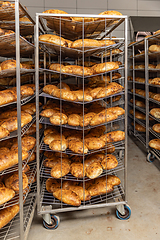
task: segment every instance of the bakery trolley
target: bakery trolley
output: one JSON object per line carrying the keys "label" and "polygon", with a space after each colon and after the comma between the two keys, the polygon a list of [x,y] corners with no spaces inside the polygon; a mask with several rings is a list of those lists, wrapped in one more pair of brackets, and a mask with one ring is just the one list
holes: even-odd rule
{"label": "bakery trolley", "polygon": [[[29,182],[28,189],[23,193],[22,171],[29,161],[35,149],[29,152],[28,158],[24,161],[22,166],[22,158],[21,139],[27,131],[32,125],[36,119],[33,115],[32,121],[21,128],[21,106],[29,102],[35,98],[35,94],[31,96],[21,99],[21,93],[20,89],[21,83],[21,74],[29,74],[32,80],[26,83],[33,83],[33,78],[32,74],[36,71],[29,69],[20,69],[20,62],[21,58],[28,59],[26,60],[32,59],[34,52],[34,45],[25,39],[27,35],[34,35],[34,27],[35,23],[24,6],[20,2],[19,0],[14,0],[16,1],[7,2],[7,4],[14,4],[14,7],[7,5],[4,9],[0,8],[0,28],[7,30],[11,30],[15,33],[11,33],[6,36],[2,35],[0,37],[0,47],[1,57],[8,58],[12,58],[16,59],[16,70],[14,69],[10,71],[1,71],[0,78],[6,78],[10,79],[15,78],[12,85],[7,84],[4,86],[6,89],[10,87],[16,87],[17,91],[17,100],[0,106],[0,108],[4,111],[8,109],[13,109],[10,107],[17,107],[18,127],[16,131],[10,133],[10,135],[0,140],[1,143],[6,140],[11,142],[14,137],[18,137],[18,164],[15,165],[0,172],[0,177],[7,176],[5,175],[11,173],[18,172],[20,181],[19,182],[19,193],[16,193],[14,197],[9,201],[5,203],[0,205],[0,211],[4,210],[8,207],[12,207],[18,203],[20,208],[16,215],[10,222],[0,229],[0,239],[6,240],[13,239],[20,239],[26,240],[27,238],[32,221],[36,205],[36,185],[33,181],[36,174],[36,166],[35,162],[29,163],[30,169],[28,178]],[[23,22],[19,19],[23,17],[25,16],[29,19],[29,23],[27,22]]]}
{"label": "bakery trolley", "polygon": [[[133,90],[132,94],[129,86],[129,100],[131,95],[133,98],[133,104],[128,101],[129,107],[133,108],[134,113],[133,117],[129,112],[129,116],[133,121],[133,126],[129,126],[129,133],[138,139],[144,146],[146,150],[147,154],[146,160],[151,163],[156,159],[160,162],[160,155],[159,150],[154,149],[149,146],[149,141],[152,139],[160,139],[159,133],[155,132],[152,128],[154,124],[159,123],[159,119],[149,113],[152,108],[159,108],[159,102],[150,96],[150,92],[159,93],[159,85],[156,85],[156,83],[152,83],[149,79],[159,78],[160,74],[160,71],[158,67],[152,68],[147,67],[149,64],[158,65],[160,60],[159,59],[159,51],[150,52],[149,47],[153,45],[159,44],[160,38],[160,33],[155,33],[154,35],[146,37],[142,40],[136,42],[129,45],[129,49],[131,50],[130,55],[133,54],[129,58],[134,69],[129,70],[132,74],[133,79],[128,79],[129,85]],[[146,119],[144,120],[137,119],[135,116],[135,111],[137,110],[144,114]],[[135,127],[136,122],[137,123],[144,127],[147,130],[144,132],[136,131]],[[136,105],[135,103],[136,99],[141,100],[145,102],[145,108]],[[143,89],[145,90],[145,97],[135,92],[136,88]],[[146,80],[143,82],[141,82],[136,79],[137,76],[143,77]],[[140,69],[135,69],[135,66],[140,64],[144,65],[144,68]]]}
{"label": "bakery trolley", "polygon": [[[60,220],[56,214],[65,212],[96,208],[102,207],[115,206],[117,219],[126,220],[131,216],[131,210],[127,203],[128,194],[127,189],[127,38],[128,16],[98,15],[66,14],[36,13],[36,26],[35,43],[36,49],[35,58],[36,74],[35,72],[36,92],[36,125],[37,129],[36,136],[37,142],[36,146],[37,166],[37,213],[43,217],[43,226],[48,229],[55,229],[58,227]],[[62,114],[63,104],[69,104],[70,101],[55,97],[39,91],[39,74],[44,72],[44,85],[49,84],[59,83],[61,87],[62,82],[73,84],[81,85],[83,90],[83,100],[78,102],[74,101],[74,104],[80,104],[83,110],[83,120],[84,118],[84,110],[90,103],[101,102],[105,108],[120,105],[125,109],[125,115],[117,120],[102,124],[106,126],[106,132],[110,125],[110,131],[114,130],[113,126],[115,122],[119,124],[117,128],[125,132],[125,140],[113,143],[115,150],[115,155],[118,161],[118,165],[115,169],[104,171],[99,177],[103,176],[107,177],[109,173],[115,176],[119,176],[121,180],[121,184],[115,186],[114,191],[93,197],[87,201],[82,201],[78,207],[68,205],[54,197],[53,194],[46,191],[46,182],[47,178],[51,178],[50,173],[50,169],[47,169],[44,165],[39,162],[39,155],[40,151],[51,152],[51,149],[43,141],[39,142],[39,121],[47,127],[52,125],[47,118],[40,117],[39,106],[39,98],[44,99],[44,105],[50,100],[59,100],[60,114]],[[100,63],[119,60],[122,59],[122,63],[117,70],[121,72],[121,76],[114,81],[124,86],[124,90],[112,96],[98,99],[88,102],[84,102],[84,89],[85,85],[88,81],[88,76],[84,76],[84,64],[85,60],[92,61],[96,61]],[[38,29],[39,25],[41,25],[45,33],[53,33],[60,37],[72,40],[82,39],[83,43],[81,48],[75,49],[54,44],[40,41]],[[114,31],[120,25],[124,25],[124,30],[122,33],[123,38],[117,38],[114,45],[92,48],[94,47],[84,48],[84,38],[104,40],[107,39],[113,40],[112,35]],[[67,62],[78,65],[82,60],[83,72],[81,76],[75,74],[69,73],[64,74],[61,70],[61,64]],[[107,154],[107,146],[97,150],[91,150],[86,154],[77,154],[67,148],[63,153],[59,151],[62,165],[62,153],[78,157],[82,157],[83,161],[83,171],[84,169],[84,160],[86,156],[92,153],[99,153],[103,151]],[[65,176],[60,178],[61,188],[63,181],[74,181],[83,185],[83,197],[84,195],[85,184],[91,180],[83,175],[82,179],[74,177],[70,172]],[[62,137],[63,132],[65,129],[81,131],[83,135],[83,147],[84,145],[84,131],[96,127],[76,127],[66,124],[62,125],[60,121],[58,128]],[[44,50],[44,68],[39,68],[40,55],[39,54],[39,49]],[[60,64],[60,70],[49,70],[47,66],[54,62]],[[119,48],[123,50],[119,54],[112,54],[112,50]],[[116,70],[112,70],[106,73],[110,75],[110,80],[112,83],[112,76]],[[117,102],[112,101],[112,97],[121,96]],[[51,77],[55,74],[59,74],[58,81]],[[80,21],[72,21],[73,18],[80,18]],[[87,23],[87,19],[96,19]],[[109,51],[109,56],[102,55]],[[99,75],[103,77],[103,74],[96,74]],[[62,166],[61,168],[61,177],[62,175]]]}

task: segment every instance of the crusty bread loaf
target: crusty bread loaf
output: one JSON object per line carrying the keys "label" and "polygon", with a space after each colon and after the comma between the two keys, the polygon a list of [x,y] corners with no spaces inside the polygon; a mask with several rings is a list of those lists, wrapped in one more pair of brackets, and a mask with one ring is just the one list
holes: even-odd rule
{"label": "crusty bread loaf", "polygon": [[10,132],[5,128],[1,126],[0,127],[0,139],[3,138],[4,138],[10,135]]}
{"label": "crusty bread loaf", "polygon": [[155,150],[160,150],[160,139],[153,139],[149,142],[149,146],[152,148],[157,149]]}
{"label": "crusty bread loaf", "polygon": [[[0,156],[0,171],[2,171],[8,168],[13,166],[14,165],[18,163],[18,150],[13,150],[9,151],[3,153],[3,151]],[[22,151],[22,161],[26,159],[27,157],[28,159],[29,154],[28,156],[28,152],[24,151]]]}
{"label": "crusty bread loaf", "polygon": [[150,114],[156,118],[160,118],[160,108],[154,108],[150,110]]}
{"label": "crusty bread loaf", "polygon": [[68,174],[70,170],[70,164],[67,164],[69,163],[62,161],[64,162],[60,162],[56,164],[55,165],[51,170],[51,175],[52,177],[57,179],[62,177]]}
{"label": "crusty bread loaf", "polygon": [[152,45],[149,47],[149,51],[152,52],[160,52],[160,45]]}
{"label": "crusty bread loaf", "polygon": [[[31,150],[32,148],[33,150],[33,146],[34,147],[36,143],[36,139],[34,137],[30,136],[25,136],[23,137],[22,138],[21,142],[22,146],[22,150],[27,151]],[[11,150],[15,150],[18,149],[18,143],[17,141],[12,145]]]}
{"label": "crusty bread loaf", "polygon": [[80,198],[79,197],[75,192],[74,192],[70,190],[64,189],[60,190],[62,189],[58,190],[54,192],[53,191],[53,196],[63,202],[70,205],[76,206],[80,206],[81,202]]}
{"label": "crusty bread loaf", "polygon": [[67,124],[68,118],[65,114],[61,113],[54,113],[50,118],[50,122],[55,125],[60,125]]}
{"label": "crusty bread loaf", "polygon": [[46,94],[52,95],[53,92],[57,89],[59,89],[54,85],[47,85],[43,88],[43,92],[48,93]]}
{"label": "crusty bread loaf", "polygon": [[160,124],[154,124],[152,128],[155,132],[160,133]]}
{"label": "crusty bread loaf", "polygon": [[60,133],[56,134],[53,132],[49,133],[44,137],[44,143],[49,145],[52,141],[57,140],[61,140],[59,139],[65,140],[65,137],[62,135],[61,137]]}
{"label": "crusty bread loaf", "polygon": [[86,170],[85,165],[83,169],[83,164],[78,162],[73,162],[70,167],[70,170],[71,174],[77,178],[83,178],[86,174]]}
{"label": "crusty bread loaf", "polygon": [[85,141],[84,142],[86,147],[90,150],[95,150],[103,148],[105,145],[105,141],[103,139],[94,137],[90,137],[92,138],[85,138]]}
{"label": "crusty bread loaf", "polygon": [[76,114],[72,114],[68,116],[68,125],[75,126],[79,126],[80,125],[80,121],[81,119],[80,115]]}
{"label": "crusty bread loaf", "polygon": [[45,35],[40,35],[39,37],[39,41],[50,43],[64,47],[68,47],[68,44],[66,40],[62,37],[60,37],[56,35],[48,34],[43,34]]}
{"label": "crusty bread loaf", "polygon": [[59,139],[61,140],[56,140],[52,141],[49,145],[49,148],[54,151],[65,151],[67,149],[68,145],[68,143],[66,139]]}
{"label": "crusty bread loaf", "polygon": [[52,178],[48,178],[50,179],[47,179],[46,184],[46,188],[48,192],[52,193],[57,190],[60,189],[61,185],[61,182],[58,180]]}
{"label": "crusty bread loaf", "polygon": [[[8,188],[10,188],[14,190],[15,191],[19,191],[19,174],[16,172],[15,172],[9,176],[5,178],[5,186]],[[25,173],[22,173],[23,183],[23,189],[25,189],[28,185],[28,179]]]}
{"label": "crusty bread loaf", "polygon": [[102,159],[101,164],[104,170],[105,169],[106,170],[107,169],[108,170],[116,168],[118,166],[118,162],[115,156],[111,154],[108,154]]}
{"label": "crusty bread loaf", "polygon": [[83,154],[83,150],[85,155],[88,151],[88,149],[84,144],[84,148],[83,146],[83,142],[80,140],[70,140],[68,145],[69,149],[75,153]]}
{"label": "crusty bread loaf", "polygon": [[151,78],[150,84],[159,85],[160,85],[160,78],[153,78],[152,80]]}
{"label": "crusty bread loaf", "polygon": [[107,140],[107,143],[110,143],[124,140],[125,138],[125,132],[123,131],[113,131],[108,133],[107,133],[103,135],[102,135],[101,139],[106,142]]}
{"label": "crusty bread loaf", "polygon": [[[16,67],[16,60],[10,59],[11,60],[6,60],[2,62],[0,66],[1,66],[1,70],[15,69]],[[20,63],[20,68],[22,68],[22,66]]]}
{"label": "crusty bread loaf", "polygon": [[86,67],[83,68],[83,66],[72,65],[68,65],[66,66],[65,66],[62,68],[61,69],[62,72],[65,73],[77,75],[83,76],[84,73],[84,76],[88,76],[93,74],[92,72],[92,68]]}
{"label": "crusty bread loaf", "polygon": [[[146,128],[141,125],[137,123],[135,123],[135,129],[140,132],[146,132]],[[131,125],[134,126],[134,123],[132,121]]]}
{"label": "crusty bread loaf", "polygon": [[7,90],[0,91],[0,105],[6,104],[12,102],[16,101],[17,100],[17,96],[16,91],[11,89],[7,89]]}
{"label": "crusty bread loaf", "polygon": [[98,47],[99,46],[99,42],[97,40],[93,39],[79,39],[75,41],[74,41],[71,46],[71,48],[76,48],[91,47]]}
{"label": "crusty bread loaf", "polygon": [[16,216],[19,211],[19,205],[17,204],[15,205],[14,205],[10,207],[5,208],[1,210],[0,211],[0,229],[6,225]]}
{"label": "crusty bread loaf", "polygon": [[0,205],[5,203],[11,199],[15,196],[15,194],[14,190],[13,190],[9,188],[4,187],[0,187]]}
{"label": "crusty bread loaf", "polygon": [[92,67],[91,66],[93,73],[93,74],[104,73],[108,71],[114,70],[119,68],[119,65],[117,63],[113,62],[104,62],[106,63],[101,63],[97,64]]}

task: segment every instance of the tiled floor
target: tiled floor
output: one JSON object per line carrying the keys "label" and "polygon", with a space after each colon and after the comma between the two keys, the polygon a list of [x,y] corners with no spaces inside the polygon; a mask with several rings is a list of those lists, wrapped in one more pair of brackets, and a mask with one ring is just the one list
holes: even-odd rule
{"label": "tiled floor", "polygon": [[28,240],[54,240],[52,239],[61,240],[103,240],[143,240],[160,240],[160,176],[159,171],[153,164],[146,162],[146,155],[135,145],[131,139],[129,139],[129,149],[128,154],[129,158],[128,163],[128,203],[132,210],[132,214],[130,219],[125,221],[119,220],[115,217],[115,207],[111,207],[89,210],[80,211],[65,213],[59,215],[61,220],[59,227],[55,230],[46,230],[42,225],[42,218],[36,216],[33,221],[28,238]]}

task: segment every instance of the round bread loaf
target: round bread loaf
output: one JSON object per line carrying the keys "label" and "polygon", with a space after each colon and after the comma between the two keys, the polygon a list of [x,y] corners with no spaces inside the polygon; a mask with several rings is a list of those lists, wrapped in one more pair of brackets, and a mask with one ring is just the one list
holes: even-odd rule
{"label": "round bread loaf", "polygon": [[160,118],[160,108],[154,108],[150,110],[150,114],[156,118]]}
{"label": "round bread loaf", "polygon": [[151,80],[150,84],[160,85],[160,78],[155,78]]}
{"label": "round bread loaf", "polygon": [[66,139],[59,139],[61,140],[56,140],[52,141],[49,145],[49,148],[54,151],[65,151],[67,149],[68,145],[68,143]]}
{"label": "round bread loaf", "polygon": [[93,72],[93,74],[104,73],[108,71],[114,70],[119,68],[119,65],[117,63],[113,62],[107,62],[103,63],[97,64],[92,67],[91,68]]}
{"label": "round bread loaf", "polygon": [[149,51],[152,52],[160,52],[160,45],[152,45],[149,47]]}
{"label": "round bread loaf", "polygon": [[[15,191],[19,191],[19,174],[16,172],[12,174],[7,178],[6,176],[5,181],[5,186],[8,188],[10,188],[14,190]],[[23,180],[23,189],[25,189],[28,185],[28,179],[25,173],[22,174]]]}
{"label": "round bread loaf", "polygon": [[60,162],[56,164],[55,165],[51,170],[51,177],[55,178],[57,179],[62,177],[68,174],[70,170],[70,164],[69,164],[66,162]]}
{"label": "round bread loaf", "polygon": [[[1,70],[15,69],[16,67],[16,60],[11,59],[9,60],[3,61],[0,66],[1,66]],[[21,62],[20,64],[20,68],[22,68]]]}
{"label": "round bread loaf", "polygon": [[149,142],[149,146],[152,148],[157,149],[155,150],[160,150],[160,139],[153,139]]}
{"label": "round bread loaf", "polygon": [[160,124],[154,124],[152,128],[155,132],[160,133]]}

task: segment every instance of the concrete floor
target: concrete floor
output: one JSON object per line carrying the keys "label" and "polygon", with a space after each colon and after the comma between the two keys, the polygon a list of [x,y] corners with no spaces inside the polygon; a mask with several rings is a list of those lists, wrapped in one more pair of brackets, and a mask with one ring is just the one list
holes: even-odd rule
{"label": "concrete floor", "polygon": [[103,240],[109,239],[120,240],[160,240],[160,176],[159,171],[153,164],[146,161],[146,155],[135,145],[131,139],[129,139],[128,162],[128,203],[132,211],[131,219],[123,221],[116,218],[115,213],[115,207],[109,207],[105,208],[64,213],[59,215],[61,220],[59,227],[55,230],[46,230],[42,225],[42,218],[35,216],[29,233],[28,240],[54,240],[52,239],[61,240]]}

